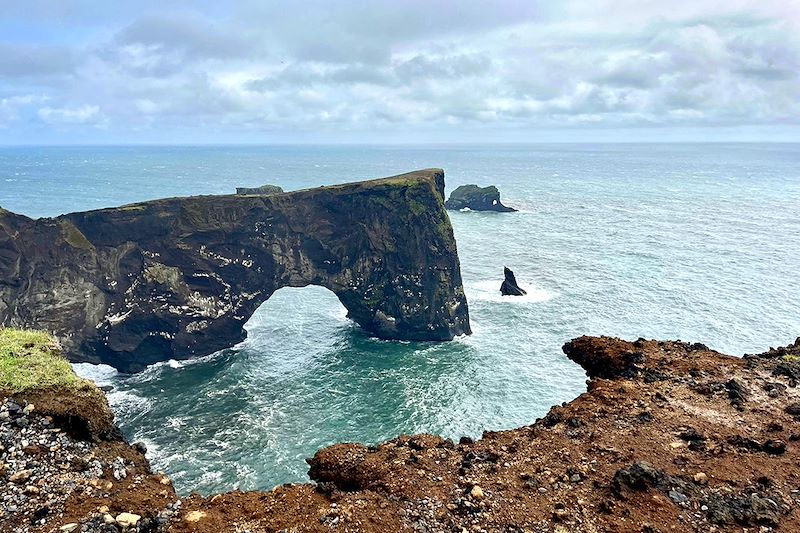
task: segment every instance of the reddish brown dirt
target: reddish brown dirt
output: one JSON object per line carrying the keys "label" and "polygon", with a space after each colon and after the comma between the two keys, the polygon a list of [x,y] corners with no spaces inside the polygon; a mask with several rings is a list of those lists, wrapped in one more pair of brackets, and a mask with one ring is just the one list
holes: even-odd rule
{"label": "reddish brown dirt", "polygon": [[[62,525],[71,523],[84,524],[97,517],[100,507],[109,507],[105,512],[115,516],[123,512],[132,512],[151,519],[178,498],[167,476],[152,473],[148,462],[141,451],[123,441],[119,430],[113,425],[113,415],[102,392],[89,383],[80,386],[61,389],[45,389],[16,394],[12,398],[22,405],[31,402],[36,408],[27,418],[32,421],[46,418],[53,422],[46,428],[57,428],[69,436],[69,443],[85,442],[83,449],[69,444],[56,452],[35,444],[22,449],[23,456],[28,458],[27,466],[34,475],[36,491],[29,494],[18,513],[7,513],[0,502],[0,531],[58,532]],[[58,474],[48,477],[36,477],[44,462],[53,465]],[[0,483],[14,484],[6,468],[0,468]],[[124,466],[125,476],[114,476],[114,463]],[[90,463],[99,463],[102,470],[90,475]],[[66,449],[72,452],[72,460],[64,463]],[[21,449],[25,443],[16,442],[15,446]],[[7,395],[0,394],[0,400],[5,401]],[[0,451],[6,451],[1,444]]]}
{"label": "reddish brown dirt", "polygon": [[[456,444],[432,435],[402,436],[373,448],[355,444],[339,444],[320,450],[309,462],[311,476],[318,484],[285,485],[269,492],[235,492],[209,497],[189,496],[165,526],[171,533],[268,532],[523,532],[623,532],[800,531],[800,452],[800,362],[800,342],[757,356],[739,358],[722,355],[697,344],[583,337],[564,345],[566,355],[583,366],[590,378],[587,392],[527,427],[501,432],[486,432],[481,440]],[[122,484],[106,497],[71,497],[63,515],[79,523],[103,505],[152,517],[174,498],[171,488],[150,474],[142,457],[129,456],[146,481],[130,488]],[[106,442],[100,446],[114,456],[136,452],[122,444]]]}
{"label": "reddish brown dirt", "polygon": [[697,344],[582,337],[564,346],[566,354],[585,368],[590,378],[587,392],[528,427],[502,432],[487,432],[478,442],[457,444],[428,435],[401,437],[371,449],[357,444],[339,444],[319,451],[311,461],[310,475],[319,485],[285,486],[268,493],[234,493],[208,498],[193,496],[185,500],[181,516],[170,524],[170,532],[269,531],[345,531],[630,532],[779,530],[800,532],[798,445],[800,426],[790,406],[800,401],[796,382],[800,369],[787,355],[800,354],[800,342],[785,349],[743,359],[722,355]]}
{"label": "reddish brown dirt", "polygon": [[[124,442],[101,442],[93,452],[104,464],[112,462],[115,458],[120,457],[126,462],[127,478],[116,480],[109,469],[105,469],[102,477],[87,483],[80,483],[70,496],[64,507],[62,523],[81,523],[98,512],[99,507],[108,506],[108,513],[114,516],[124,512],[133,512],[145,518],[153,518],[168,505],[177,500],[174,489],[166,476],[151,472],[149,464],[142,454]],[[41,531],[59,531],[56,526]]]}
{"label": "reddish brown dirt", "polygon": [[27,391],[13,396],[36,405],[36,413],[53,417],[58,425],[63,427],[77,436],[86,439],[96,441],[120,439],[121,435],[114,424],[114,416],[108,406],[107,400],[102,392],[90,382],[84,382],[68,389],[50,388]]}

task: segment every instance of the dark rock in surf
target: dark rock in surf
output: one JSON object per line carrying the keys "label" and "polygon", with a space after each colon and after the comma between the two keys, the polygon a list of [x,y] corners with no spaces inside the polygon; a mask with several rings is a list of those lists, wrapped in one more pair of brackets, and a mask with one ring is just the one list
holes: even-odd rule
{"label": "dark rock in surf", "polygon": [[458,186],[451,194],[445,205],[446,209],[455,210],[467,209],[478,211],[513,212],[518,210],[504,205],[500,202],[500,194],[498,190],[494,185],[482,188],[474,184]]}
{"label": "dark rock in surf", "polygon": [[512,296],[522,296],[527,294],[526,291],[518,286],[514,273],[508,268],[504,266],[504,272],[505,278],[501,285],[500,290],[501,294],[505,296],[511,295]]}

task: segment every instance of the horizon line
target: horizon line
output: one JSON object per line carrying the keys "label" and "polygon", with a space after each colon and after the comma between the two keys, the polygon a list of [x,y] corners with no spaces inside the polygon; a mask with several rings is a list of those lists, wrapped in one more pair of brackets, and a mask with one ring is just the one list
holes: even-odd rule
{"label": "horizon line", "polygon": [[395,147],[421,147],[428,146],[433,147],[456,146],[524,146],[547,145],[652,145],[743,144],[782,144],[787,145],[800,144],[800,140],[701,140],[697,141],[689,140],[623,140],[591,141],[555,140],[553,141],[540,141],[520,142],[498,141],[429,142],[318,142],[306,143],[302,142],[288,143],[246,142],[200,142],[178,143],[149,143],[145,142],[113,143],[44,143],[40,144],[22,143],[0,143],[0,148],[68,148],[91,147],[296,147],[300,146],[313,147],[345,147],[350,146]]}

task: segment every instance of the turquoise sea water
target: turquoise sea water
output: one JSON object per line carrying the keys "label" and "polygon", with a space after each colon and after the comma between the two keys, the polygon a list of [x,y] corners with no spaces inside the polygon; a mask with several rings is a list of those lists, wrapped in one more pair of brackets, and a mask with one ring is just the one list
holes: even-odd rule
{"label": "turquoise sea water", "polygon": [[[128,438],[146,442],[154,468],[169,472],[181,492],[268,488],[280,483],[306,480],[304,459],[321,446],[340,441],[378,442],[402,433],[431,432],[454,438],[531,423],[553,404],[568,401],[585,389],[583,371],[563,357],[560,346],[581,333],[699,341],[723,352],[741,354],[792,342],[800,333],[800,145],[758,144],[716,145],[629,145],[446,146],[438,147],[122,147],[0,148],[0,206],[32,216],[47,216],[167,196],[230,193],[237,187],[272,183],[291,189],[377,177],[425,167],[445,167],[448,192],[461,183],[497,184],[507,203],[521,210],[515,214],[451,212],[475,334],[446,344],[386,342],[369,338],[345,318],[345,312],[334,295],[323,288],[281,289],[248,322],[249,338],[239,346],[195,361],[161,363],[136,376],[120,376],[107,368],[79,365],[79,372],[116,387],[109,397]],[[517,299],[498,295],[504,264],[512,268],[530,295]]]}

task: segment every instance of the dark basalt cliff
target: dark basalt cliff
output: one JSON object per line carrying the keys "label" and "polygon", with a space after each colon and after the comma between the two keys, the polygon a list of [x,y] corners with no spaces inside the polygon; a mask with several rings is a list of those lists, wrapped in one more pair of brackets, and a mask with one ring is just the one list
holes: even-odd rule
{"label": "dark basalt cliff", "polygon": [[0,209],[0,325],[43,329],[55,333],[71,360],[109,364],[123,371],[137,371],[154,362],[208,354],[238,343],[247,336],[242,326],[259,306],[281,287],[324,286],[336,294],[354,321],[379,338],[413,340],[446,340],[471,332],[453,231],[444,208],[444,172],[435,168],[388,178],[264,196],[207,196],[169,199],[35,220]]}

